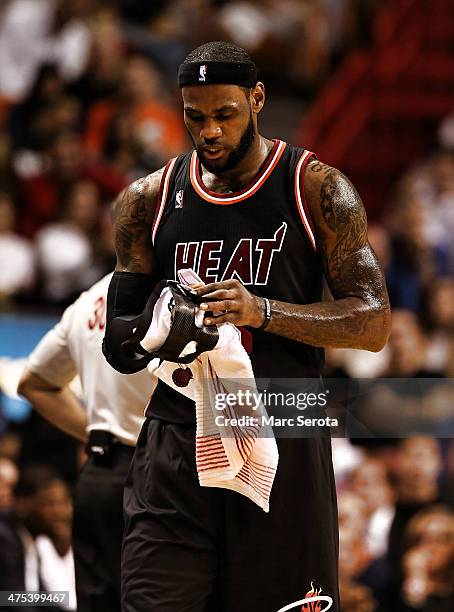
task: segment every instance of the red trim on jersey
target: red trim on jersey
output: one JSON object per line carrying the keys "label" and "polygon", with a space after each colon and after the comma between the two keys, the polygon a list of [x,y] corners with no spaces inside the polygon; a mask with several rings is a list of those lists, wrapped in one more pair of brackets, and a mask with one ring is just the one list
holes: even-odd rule
{"label": "red trim on jersey", "polygon": [[152,224],[152,231],[153,231],[157,220],[160,208],[161,201],[163,190],[164,181],[169,167],[172,160],[170,159],[165,166],[161,177],[159,190],[158,193],[157,202],[154,217]]}
{"label": "red trim on jersey", "polygon": [[152,242],[154,243],[157,232],[162,216],[167,198],[169,181],[175,163],[177,158],[175,157],[168,161],[164,169],[161,179],[154,219],[152,225]]}
{"label": "red trim on jersey", "polygon": [[315,251],[317,250],[315,239],[314,225],[310,215],[304,191],[304,179],[306,166],[315,154],[313,152],[306,150],[301,156],[296,166],[294,186],[296,200],[299,214],[304,227],[308,235],[310,241]]}
{"label": "red trim on jersey", "polygon": [[308,164],[316,158],[314,153],[310,151],[310,155],[306,158],[308,159],[304,162],[300,172],[300,188],[302,199],[303,206],[306,213],[307,220],[311,229],[315,237],[315,226],[313,222],[307,201],[304,189],[305,171]]}
{"label": "red trim on jersey", "polygon": [[285,142],[275,139],[275,143],[264,164],[257,176],[242,190],[228,194],[223,194],[211,191],[204,184],[200,172],[200,162],[195,150],[191,157],[190,172],[191,182],[197,194],[208,202],[223,205],[227,205],[240,202],[253,195],[264,183],[271,174],[279,161],[286,146]]}

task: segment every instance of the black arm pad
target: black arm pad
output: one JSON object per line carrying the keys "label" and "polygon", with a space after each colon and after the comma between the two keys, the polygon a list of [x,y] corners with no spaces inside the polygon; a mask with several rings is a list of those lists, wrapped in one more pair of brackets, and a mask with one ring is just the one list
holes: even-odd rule
{"label": "black arm pad", "polygon": [[[158,281],[157,277],[148,274],[127,272],[114,272],[109,286],[107,300],[106,327],[102,348],[104,356],[110,365],[119,372],[126,374],[134,373],[144,369],[152,358],[139,344],[149,325],[150,321],[141,321],[143,311]],[[130,351],[124,350],[124,343],[131,340],[133,336],[137,337],[138,342],[130,346]],[[144,330],[142,337],[133,333],[137,327]]]}

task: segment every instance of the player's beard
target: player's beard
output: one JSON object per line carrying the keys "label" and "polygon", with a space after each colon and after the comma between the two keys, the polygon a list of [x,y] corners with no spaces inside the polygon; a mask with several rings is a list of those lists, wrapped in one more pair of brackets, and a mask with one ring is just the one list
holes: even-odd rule
{"label": "player's beard", "polygon": [[241,137],[240,141],[237,147],[229,153],[224,163],[220,165],[219,164],[211,163],[210,160],[206,160],[201,146],[197,148],[193,138],[192,138],[199,160],[208,171],[214,174],[221,174],[236,167],[244,158],[249,151],[255,139],[255,130],[251,111],[249,122]]}

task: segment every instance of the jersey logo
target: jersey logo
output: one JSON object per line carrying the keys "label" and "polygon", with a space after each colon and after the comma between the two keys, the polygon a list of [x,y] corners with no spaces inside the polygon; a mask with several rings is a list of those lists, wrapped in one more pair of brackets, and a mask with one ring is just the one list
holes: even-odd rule
{"label": "jersey logo", "polygon": [[183,202],[184,190],[179,190],[176,192],[175,201],[175,208],[179,208],[179,209],[183,208]]}
{"label": "jersey logo", "polygon": [[205,82],[206,80],[207,65],[201,65],[199,68],[199,82]]}
{"label": "jersey logo", "polygon": [[175,247],[174,272],[176,279],[178,270],[186,268],[192,268],[205,283],[209,283],[231,279],[237,279],[245,285],[266,285],[268,280],[275,254],[281,251],[287,230],[287,223],[283,222],[275,232],[272,238],[263,238],[256,240],[249,238],[243,238],[238,241],[224,269],[220,265],[224,241],[220,240],[182,243],[177,243]]}
{"label": "jersey logo", "polygon": [[176,386],[181,387],[187,387],[191,379],[193,379],[193,375],[191,369],[187,367],[178,367],[172,374],[172,380]]}

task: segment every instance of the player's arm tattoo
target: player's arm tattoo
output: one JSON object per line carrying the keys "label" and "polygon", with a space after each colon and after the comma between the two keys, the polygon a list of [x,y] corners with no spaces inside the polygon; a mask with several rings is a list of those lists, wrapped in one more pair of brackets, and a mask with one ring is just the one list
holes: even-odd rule
{"label": "player's arm tattoo", "polygon": [[126,188],[118,197],[114,204],[114,241],[117,258],[116,270],[121,271],[151,273],[153,265],[151,230],[157,201],[162,170],[154,173],[136,181]]}
{"label": "player's arm tattoo", "polygon": [[350,181],[338,170],[316,161],[308,165],[305,177],[306,197],[315,226],[318,250],[323,263],[326,280],[334,300],[301,306],[272,301],[272,316],[268,331],[317,346],[361,348],[374,351],[380,350],[386,342],[390,331],[390,310],[384,277],[376,257],[367,240],[367,220],[361,199]]}

